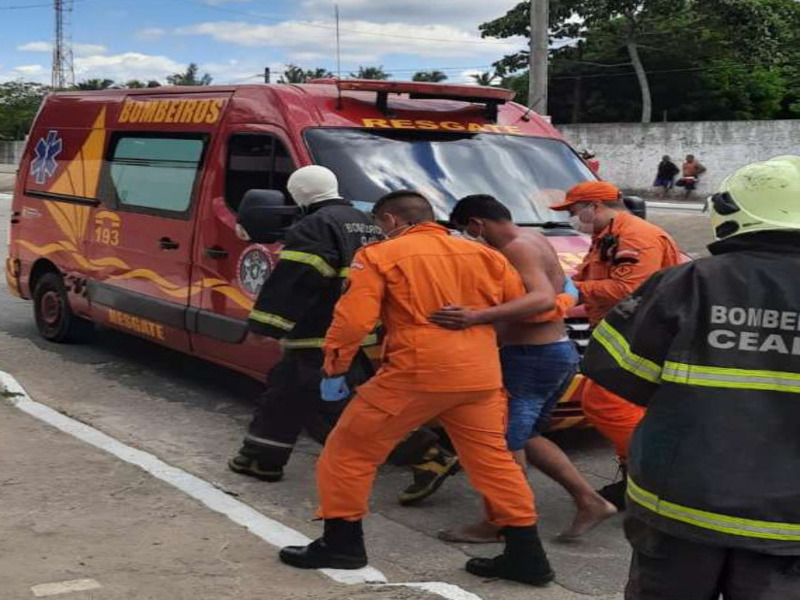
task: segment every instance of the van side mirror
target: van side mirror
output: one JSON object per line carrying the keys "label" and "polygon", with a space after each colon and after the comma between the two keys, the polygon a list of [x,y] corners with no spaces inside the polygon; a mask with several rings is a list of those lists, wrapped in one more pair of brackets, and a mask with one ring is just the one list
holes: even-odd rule
{"label": "van side mirror", "polygon": [[626,207],[632,214],[643,219],[646,219],[647,211],[646,203],[642,198],[634,196],[627,196],[622,198]]}
{"label": "van side mirror", "polygon": [[245,230],[253,241],[259,243],[275,243],[283,238],[287,229],[291,226],[300,212],[299,207],[286,204],[285,196],[282,192],[275,190],[252,189],[246,192],[239,207],[237,221]]}

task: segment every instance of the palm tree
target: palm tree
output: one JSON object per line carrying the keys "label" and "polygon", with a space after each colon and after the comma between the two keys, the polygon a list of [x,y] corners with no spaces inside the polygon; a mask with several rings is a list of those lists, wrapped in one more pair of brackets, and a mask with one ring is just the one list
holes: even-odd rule
{"label": "palm tree", "polygon": [[481,73],[476,73],[471,75],[476,84],[483,86],[492,86],[493,82],[500,76],[496,73],[486,72]]}
{"label": "palm tree", "polygon": [[278,83],[289,84],[296,84],[305,83],[307,79],[307,74],[297,65],[291,63],[287,64],[283,74],[278,81]]}
{"label": "palm tree", "polygon": [[79,82],[75,87],[79,90],[102,90],[112,88],[116,83],[110,79],[104,79],[94,78]]}
{"label": "palm tree", "polygon": [[319,79],[326,79],[334,77],[334,74],[330,71],[324,68],[316,68],[309,70],[305,71],[306,80]]}
{"label": "palm tree", "polygon": [[412,80],[416,82],[432,82],[436,83],[444,81],[448,79],[447,75],[441,71],[437,70],[430,71],[421,71],[414,74]]}
{"label": "palm tree", "polygon": [[360,66],[357,73],[350,73],[350,77],[359,79],[380,80],[387,80],[391,75],[385,72],[382,66],[374,67],[366,67]]}
{"label": "palm tree", "polygon": [[184,72],[171,75],[167,77],[167,82],[172,85],[179,86],[206,86],[211,84],[212,78],[207,72],[200,77],[199,76],[199,69],[197,63],[190,63]]}

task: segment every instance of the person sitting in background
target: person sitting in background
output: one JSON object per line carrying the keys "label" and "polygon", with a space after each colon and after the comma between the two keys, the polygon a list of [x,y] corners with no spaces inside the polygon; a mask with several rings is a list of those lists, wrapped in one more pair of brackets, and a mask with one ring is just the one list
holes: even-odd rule
{"label": "person sitting in background", "polygon": [[685,189],[684,199],[688,199],[692,191],[696,189],[700,174],[701,175],[707,170],[693,155],[688,154],[682,168],[682,178],[677,181],[676,185]]}
{"label": "person sitting in background", "polygon": [[665,198],[673,187],[675,182],[675,178],[680,171],[676,164],[672,161],[668,155],[664,155],[660,163],[658,164],[656,177],[653,186],[662,188],[661,197]]}

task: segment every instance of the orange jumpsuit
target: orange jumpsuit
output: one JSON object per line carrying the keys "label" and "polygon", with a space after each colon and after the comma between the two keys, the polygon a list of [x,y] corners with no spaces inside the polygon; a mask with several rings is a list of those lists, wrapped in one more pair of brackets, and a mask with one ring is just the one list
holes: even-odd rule
{"label": "orange jumpsuit", "polygon": [[391,240],[363,247],[356,255],[350,271],[348,287],[336,307],[333,321],[324,343],[326,374],[345,374],[362,340],[381,319],[386,332],[383,362],[375,377],[360,387],[325,444],[317,469],[320,502],[319,517],[359,520],[368,512],[368,500],[376,471],[396,445],[409,431],[435,418],[443,423],[473,484],[486,499],[488,519],[497,526],[528,526],[537,523],[533,494],[523,472],[507,449],[505,438],[507,401],[504,393],[495,330],[490,324],[459,331],[446,330],[429,322],[428,315],[449,304],[479,309],[501,304],[526,293],[520,277],[504,256],[492,249],[450,235],[447,229],[432,222],[415,226]]}
{"label": "orange jumpsuit", "polygon": [[[607,228],[594,236],[592,246],[573,279],[583,298],[591,326],[595,327],[617,303],[629,295],[657,271],[681,263],[681,256],[678,247],[665,231],[625,211],[618,214]],[[644,409],[623,399],[588,379],[582,395],[583,411],[591,424],[614,444],[617,455],[625,462],[632,433],[644,415]]]}

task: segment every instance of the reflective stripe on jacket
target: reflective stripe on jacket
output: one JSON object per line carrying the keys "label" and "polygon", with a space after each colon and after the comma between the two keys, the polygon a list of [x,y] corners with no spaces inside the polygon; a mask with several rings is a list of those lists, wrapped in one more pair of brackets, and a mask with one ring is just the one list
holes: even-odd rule
{"label": "reflective stripe on jacket", "polygon": [[249,317],[249,326],[252,331],[261,335],[284,340],[284,346],[293,349],[320,348],[348,272],[348,267],[357,249],[363,245],[380,239],[382,234],[369,215],[355,208],[348,202],[341,200],[331,200],[312,205],[309,213],[290,229],[275,269],[264,284]]}
{"label": "reflective stripe on jacket", "polygon": [[764,232],[712,244],[714,256],[658,273],[629,298],[620,303],[596,329],[585,357],[584,371],[593,381],[631,401],[647,407],[647,413],[635,433],[630,450],[629,506],[635,515],[668,534],[717,545],[746,548],[773,554],[800,555],[800,277],[800,233]]}

